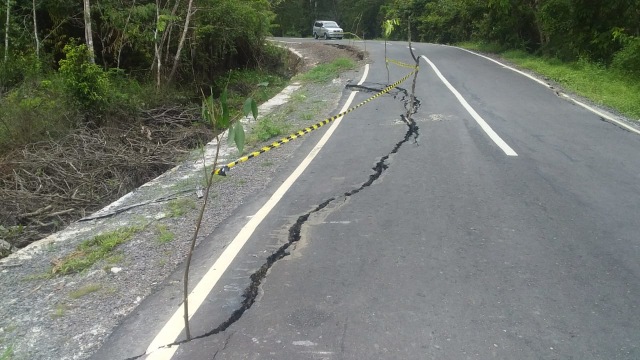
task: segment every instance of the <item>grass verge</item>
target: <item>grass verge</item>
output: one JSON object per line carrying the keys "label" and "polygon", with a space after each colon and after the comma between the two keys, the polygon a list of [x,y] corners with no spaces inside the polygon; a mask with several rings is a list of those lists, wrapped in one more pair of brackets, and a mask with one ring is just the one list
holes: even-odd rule
{"label": "grass verge", "polygon": [[531,70],[560,84],[567,90],[589,99],[595,103],[611,108],[636,121],[640,121],[640,79],[621,74],[602,65],[592,63],[582,60],[570,63],[566,63],[554,58],[546,58],[529,54],[519,50],[503,50],[493,45],[474,43],[462,43],[457,46],[476,51],[495,53],[520,67]]}
{"label": "grass verge", "polygon": [[319,65],[307,72],[299,76],[300,80],[308,82],[314,82],[318,83],[327,82],[339,76],[341,72],[353,69],[356,67],[356,63],[352,60],[348,58],[339,58],[330,63]]}
{"label": "grass verge", "polygon": [[219,97],[219,92],[226,88],[228,92],[228,98],[227,102],[231,117],[234,118],[241,114],[241,110],[247,97],[251,97],[259,104],[265,102],[273,97],[281,91],[287,84],[287,79],[283,77],[259,70],[246,69],[244,70],[233,70],[228,72],[226,76],[221,76],[212,86],[215,98]]}
{"label": "grass verge", "polygon": [[73,299],[78,299],[95,292],[101,289],[103,285],[95,284],[90,284],[69,293],[69,297]]}
{"label": "grass verge", "polygon": [[275,137],[288,134],[290,127],[283,119],[278,118],[274,118],[270,116],[266,116],[259,119],[252,129],[247,138],[247,144],[252,145],[269,140]]}
{"label": "grass verge", "polygon": [[53,313],[51,314],[51,318],[55,320],[63,317],[68,309],[66,305],[64,304],[58,304],[54,309]]}
{"label": "grass verge", "polygon": [[196,204],[194,200],[187,198],[178,198],[180,199],[175,199],[168,202],[166,207],[168,212],[167,216],[171,218],[179,217],[196,208]]}
{"label": "grass verge", "polygon": [[13,358],[13,349],[11,345],[4,350],[2,354],[0,354],[0,360],[8,360]]}
{"label": "grass verge", "polygon": [[158,224],[156,227],[157,241],[162,244],[168,243],[174,240],[175,238],[175,234],[169,230],[167,226],[163,224]]}
{"label": "grass verge", "polygon": [[0,355],[0,360],[9,360],[13,359],[13,348],[12,346],[8,346]]}
{"label": "grass verge", "polygon": [[52,275],[66,275],[80,272],[89,268],[98,261],[111,255],[111,252],[119,245],[129,240],[141,228],[135,227],[127,227],[96,236],[89,240],[82,242],[76,249],[76,250],[64,258],[54,261],[54,265],[51,271]]}

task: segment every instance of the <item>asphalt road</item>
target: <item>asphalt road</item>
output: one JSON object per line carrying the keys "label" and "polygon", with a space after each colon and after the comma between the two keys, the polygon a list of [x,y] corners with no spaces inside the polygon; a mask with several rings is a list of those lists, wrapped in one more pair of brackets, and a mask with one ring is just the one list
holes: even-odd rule
{"label": "asphalt road", "polygon": [[[416,88],[419,110],[411,116],[417,127],[409,126],[400,117],[405,113],[404,92],[394,90],[346,116],[323,148],[257,228],[193,317],[192,334],[200,338],[171,349],[176,359],[640,359],[640,201],[640,136],[606,121],[534,81],[486,59],[455,48],[414,43],[415,53],[427,57],[467,104],[466,108],[422,57]],[[382,89],[387,83],[382,42],[367,42],[372,64],[363,86]],[[263,268],[267,272],[253,279],[256,301],[243,302],[251,277],[280,248],[286,256]],[[388,46],[389,58],[411,62],[406,42]],[[265,203],[270,193],[243,207],[240,215],[251,216]],[[391,65],[389,78],[393,83],[411,70]],[[304,153],[270,188],[273,193],[304,157]],[[237,232],[247,220],[228,224],[224,231]],[[355,95],[354,105],[373,94],[364,89]],[[487,126],[514,153],[510,153],[485,130]],[[486,123],[485,129],[467,109],[471,107]],[[309,152],[320,136],[308,140],[304,147]],[[409,80],[400,86],[410,90]]]}

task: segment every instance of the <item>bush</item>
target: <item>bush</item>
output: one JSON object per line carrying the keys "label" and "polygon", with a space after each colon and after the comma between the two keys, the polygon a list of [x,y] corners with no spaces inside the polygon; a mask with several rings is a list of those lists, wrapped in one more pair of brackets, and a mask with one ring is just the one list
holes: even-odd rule
{"label": "bush", "polygon": [[73,97],[84,110],[101,112],[105,109],[109,103],[110,89],[110,83],[108,74],[97,65],[90,61],[91,55],[86,45],[76,45],[73,43],[64,46],[64,51],[66,58],[59,61],[59,72],[63,79],[67,93]]}
{"label": "bush", "polygon": [[266,43],[260,48],[256,50],[257,56],[257,67],[265,71],[274,73],[283,74],[284,72],[284,64],[286,64],[288,52],[287,50],[281,47],[274,45],[270,43]]}
{"label": "bush", "polygon": [[35,54],[13,54],[8,60],[9,61],[0,63],[0,94],[7,92],[12,88],[18,85],[26,79],[35,78],[40,74],[42,66],[41,65],[41,61],[35,57]]}
{"label": "bush", "polygon": [[10,91],[4,98],[0,99],[0,154],[13,147],[19,147],[26,144],[60,136],[76,125],[76,121],[80,118],[78,112],[74,106],[70,105],[64,93],[64,86],[61,80],[54,76],[39,82],[24,82]]}
{"label": "bush", "polygon": [[613,60],[611,66],[615,70],[625,74],[631,74],[640,78],[640,37],[633,37],[626,41],[626,43],[623,48],[614,54]]}

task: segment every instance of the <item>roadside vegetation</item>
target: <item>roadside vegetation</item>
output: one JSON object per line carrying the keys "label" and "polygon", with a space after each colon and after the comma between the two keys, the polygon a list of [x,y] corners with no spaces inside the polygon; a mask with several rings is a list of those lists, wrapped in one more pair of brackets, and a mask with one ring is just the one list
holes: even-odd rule
{"label": "roadside vegetation", "polygon": [[178,198],[180,199],[175,199],[168,202],[166,206],[167,212],[168,212],[167,216],[171,218],[179,217],[185,214],[191,210],[196,208],[196,204],[194,200],[189,198]]}
{"label": "roadside vegetation", "polygon": [[270,116],[266,116],[259,119],[253,127],[252,130],[247,139],[247,145],[254,145],[271,139],[278,136],[287,135],[290,130],[290,126],[283,119]]}
{"label": "roadside vegetation", "polygon": [[75,251],[64,257],[53,261],[53,266],[51,270],[51,275],[66,275],[81,272],[91,267],[97,262],[110,256],[117,246],[126,242],[136,233],[142,229],[134,227],[126,227],[107,233],[96,236],[94,238],[84,241],[78,245]]}
{"label": "roadside vegetation", "polygon": [[238,113],[248,95],[260,103],[278,93],[293,74],[287,63],[288,53],[266,42],[277,1],[259,0],[172,0],[43,1],[9,0],[0,5],[1,32],[0,53],[0,210],[0,258],[43,237],[98,209],[172,167],[190,152],[216,136],[202,119],[200,107],[203,96],[220,97],[224,91],[233,116]]}
{"label": "roadside vegetation", "polygon": [[304,81],[321,83],[329,81],[336,78],[342,71],[350,70],[355,68],[356,64],[353,60],[346,58],[339,58],[330,63],[326,64],[322,64],[315,67],[309,71],[299,76],[300,80]]}
{"label": "roadside vegetation", "polygon": [[[460,44],[468,48],[498,54],[520,66],[533,70],[561,84],[570,90],[637,120],[640,119],[640,22],[638,18],[639,0],[618,0],[598,2],[582,0],[492,0],[485,1],[463,0],[342,0],[312,3],[305,0],[285,0],[275,7],[274,33],[284,36],[311,36],[311,25],[315,19],[335,20],[348,32],[355,33],[366,39],[381,38],[392,40],[407,40],[406,28],[411,28],[410,36],[415,41],[448,44]],[[385,34],[384,24],[394,23],[395,30]]]}
{"label": "roadside vegetation", "polygon": [[527,53],[521,50],[510,50],[502,51],[494,46],[468,42],[457,45],[471,50],[494,53],[522,68],[531,70],[562,85],[565,89],[583,96],[598,104],[617,110],[622,114],[635,120],[640,120],[640,78],[626,73],[615,68],[609,67],[583,59],[569,62],[564,62],[556,58],[544,57]]}
{"label": "roadside vegetation", "polygon": [[10,346],[9,345],[0,355],[0,360],[9,360],[13,359],[13,348]]}
{"label": "roadside vegetation", "polygon": [[69,293],[69,297],[72,299],[79,299],[83,297],[96,292],[102,289],[103,286],[99,284],[89,284],[80,288]]}
{"label": "roadside vegetation", "polygon": [[171,231],[168,229],[167,225],[162,224],[158,224],[157,223],[155,231],[156,229],[157,240],[159,243],[164,244],[171,242],[175,239],[175,234]]}

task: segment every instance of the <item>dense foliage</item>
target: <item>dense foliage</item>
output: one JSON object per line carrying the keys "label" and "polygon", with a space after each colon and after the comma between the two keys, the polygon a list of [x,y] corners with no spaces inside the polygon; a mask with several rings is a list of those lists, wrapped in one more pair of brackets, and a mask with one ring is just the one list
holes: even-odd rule
{"label": "dense foliage", "polygon": [[407,22],[411,21],[413,39],[427,42],[450,43],[473,41],[493,43],[505,48],[516,48],[565,60],[585,59],[611,65],[625,71],[640,73],[640,0],[618,0],[602,1],[580,0],[356,0],[285,0],[276,7],[276,34],[281,35],[310,36],[313,19],[337,20],[347,30],[369,38],[382,37],[381,26],[385,19],[397,19],[402,21],[391,38],[406,39]]}
{"label": "dense foliage", "polygon": [[271,2],[264,0],[93,0],[89,8],[83,7],[83,1],[59,0],[2,0],[3,4],[0,8],[0,18],[3,25],[0,48],[4,57],[0,74],[0,82],[3,91],[37,69],[45,71],[58,68],[58,60],[64,58],[64,50],[73,38],[85,43],[84,29],[88,25],[83,16],[85,10],[89,12],[92,32],[93,50],[96,64],[104,69],[117,68],[132,72],[142,77],[149,75],[149,70],[157,71],[160,63],[161,84],[168,79],[175,62],[179,65],[177,72],[181,78],[189,80],[234,66],[258,65],[264,39],[268,34],[272,17]]}
{"label": "dense foliage", "polygon": [[[203,96],[228,94],[227,119],[242,107],[242,102],[249,94],[258,102],[280,90],[287,70],[282,62],[285,51],[265,42],[274,16],[272,9],[279,0],[0,0],[0,205],[0,247],[21,247],[50,233],[114,200],[173,166],[190,150],[210,140],[216,133],[204,125],[198,110]],[[243,132],[236,126],[236,143],[241,147]]]}
{"label": "dense foliage", "polygon": [[279,0],[1,0],[0,11],[0,96],[0,153],[17,146],[64,133],[69,129],[86,124],[104,126],[116,118],[128,117],[122,112],[135,111],[143,105],[150,106],[161,94],[174,93],[174,89],[187,90],[187,97],[199,98],[201,89],[208,89],[231,69],[270,69],[279,62],[281,54],[263,41],[269,33],[274,15],[272,8]]}

